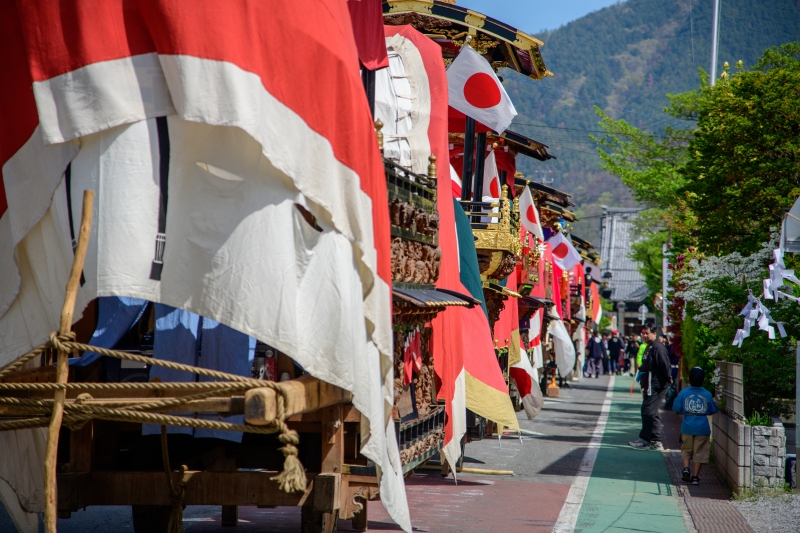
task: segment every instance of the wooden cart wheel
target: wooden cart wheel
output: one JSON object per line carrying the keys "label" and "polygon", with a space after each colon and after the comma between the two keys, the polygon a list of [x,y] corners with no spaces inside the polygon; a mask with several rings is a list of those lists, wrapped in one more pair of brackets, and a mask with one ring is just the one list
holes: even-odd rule
{"label": "wooden cart wheel", "polygon": [[301,533],[336,533],[338,528],[338,511],[327,513],[316,512],[310,507],[303,506],[301,509]]}
{"label": "wooden cart wheel", "polygon": [[[168,533],[168,527],[172,506],[134,505],[132,509],[133,528],[135,533]],[[183,524],[180,531],[184,531]]]}

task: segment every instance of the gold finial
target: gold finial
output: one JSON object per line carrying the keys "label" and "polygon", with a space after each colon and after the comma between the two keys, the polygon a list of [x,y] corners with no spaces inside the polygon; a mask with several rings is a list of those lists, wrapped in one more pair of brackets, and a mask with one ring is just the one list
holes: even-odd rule
{"label": "gold finial", "polygon": [[472,35],[468,35],[465,37],[465,41],[464,44],[467,45],[471,46],[470,44],[473,39],[473,37]]}
{"label": "gold finial", "polygon": [[493,142],[492,147],[493,150],[496,150],[499,146],[500,145],[496,142]]}
{"label": "gold finial", "polygon": [[514,175],[514,178],[520,178],[520,179],[524,178],[524,176],[521,172],[517,171],[516,171]]}
{"label": "gold finial", "polygon": [[437,159],[435,155],[431,154],[429,157],[428,176],[429,179],[435,181],[437,178],[437,167],[435,163]]}
{"label": "gold finial", "polygon": [[374,123],[375,129],[377,134],[377,138],[380,151],[383,152],[383,135],[381,131],[384,125],[381,120],[377,119]]}
{"label": "gold finial", "polygon": [[554,228],[558,234],[559,233],[563,230],[563,228],[560,222],[556,222],[554,226]]}

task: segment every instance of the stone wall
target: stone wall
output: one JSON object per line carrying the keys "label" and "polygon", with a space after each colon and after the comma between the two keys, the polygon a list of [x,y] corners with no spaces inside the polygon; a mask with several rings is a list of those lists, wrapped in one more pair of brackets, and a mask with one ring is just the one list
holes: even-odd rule
{"label": "stone wall", "polygon": [[715,467],[720,472],[731,488],[736,490],[752,486],[752,467],[751,454],[752,428],[721,411],[713,415],[712,437],[713,441],[713,454]]}
{"label": "stone wall", "polygon": [[775,425],[771,427],[761,426],[753,427],[753,458],[752,462],[753,486],[780,486],[784,484],[785,470],[786,440],[784,427],[780,425]]}
{"label": "stone wall", "polygon": [[714,465],[734,490],[762,486],[779,486],[784,484],[786,445],[785,430],[779,422],[773,426],[760,426],[752,427],[722,412],[713,415],[713,425],[712,429]]}

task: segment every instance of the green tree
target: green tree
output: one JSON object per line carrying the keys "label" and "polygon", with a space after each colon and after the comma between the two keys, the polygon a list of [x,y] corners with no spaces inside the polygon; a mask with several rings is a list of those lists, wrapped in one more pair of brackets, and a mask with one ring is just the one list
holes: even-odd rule
{"label": "green tree", "polygon": [[780,223],[784,208],[791,206],[800,193],[800,44],[792,43],[779,47],[768,49],[752,70],[743,70],[740,62],[735,73],[730,76],[727,63],[721,78],[715,86],[704,85],[692,96],[698,121],[688,147],[688,160],[680,172],[683,178],[683,193],[688,205],[698,218],[692,232],[701,250],[713,253],[754,252],[765,239],[768,227]]}

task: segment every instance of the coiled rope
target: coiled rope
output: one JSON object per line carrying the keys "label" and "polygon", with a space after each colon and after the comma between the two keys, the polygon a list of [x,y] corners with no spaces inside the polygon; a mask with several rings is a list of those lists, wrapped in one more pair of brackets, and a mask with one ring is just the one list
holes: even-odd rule
{"label": "coiled rope", "polygon": [[[110,408],[86,403],[93,399],[88,393],[80,394],[75,402],[65,404],[64,424],[71,429],[78,429],[90,419],[156,424],[162,426],[162,448],[166,451],[166,425],[173,426],[265,434],[279,433],[278,438],[283,445],[280,449],[285,458],[283,471],[273,478],[284,492],[306,491],[307,478],[298,456],[299,438],[297,432],[289,428],[285,422],[288,399],[287,392],[280,384],[174,362],[160,360],[120,351],[107,349],[76,342],[74,333],[60,334],[52,332],[49,340],[21,357],[0,371],[0,380],[49,348],[57,349],[60,357],[67,357],[75,351],[93,352],[108,357],[138,362],[224,381],[191,383],[184,382],[110,383],[0,383],[0,391],[113,390],[192,390],[203,391],[196,394],[160,400],[146,400],[134,406]],[[184,405],[189,402],[219,395],[245,391],[254,388],[270,388],[276,392],[276,417],[265,426],[257,426],[149,412]],[[0,422],[0,431],[49,426],[54,399],[28,399],[0,397],[0,405],[14,405],[30,409],[32,417]],[[167,455],[164,464],[170,484],[170,494],[183,500],[182,489],[173,487]]]}

